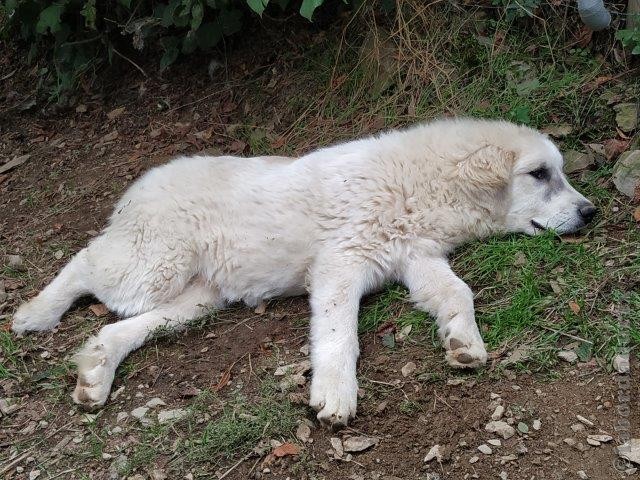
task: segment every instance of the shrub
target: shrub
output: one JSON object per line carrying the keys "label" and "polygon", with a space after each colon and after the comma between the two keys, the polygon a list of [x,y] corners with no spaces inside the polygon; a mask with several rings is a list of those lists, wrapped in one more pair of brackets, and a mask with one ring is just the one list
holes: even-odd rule
{"label": "shrub", "polygon": [[[270,3],[286,9],[291,0],[168,0],[157,1],[143,0],[6,0],[0,4],[1,34],[4,39],[17,39],[23,42],[27,49],[26,61],[31,62],[38,58],[45,58],[53,68],[53,96],[58,98],[65,92],[73,88],[82,75],[117,56],[127,58],[123,52],[131,46],[137,50],[161,48],[160,69],[164,70],[182,54],[189,54],[195,51],[210,51],[226,36],[230,36],[241,29],[244,16],[253,12],[261,15]],[[325,0],[302,0],[300,14],[310,20],[316,8],[323,4]],[[42,73],[47,74],[50,68],[43,68]]]}

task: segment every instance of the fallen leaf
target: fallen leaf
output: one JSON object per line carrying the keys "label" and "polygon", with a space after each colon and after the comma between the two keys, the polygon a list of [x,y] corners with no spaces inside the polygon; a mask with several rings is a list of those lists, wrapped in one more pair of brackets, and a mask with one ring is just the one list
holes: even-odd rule
{"label": "fallen leaf", "polygon": [[292,455],[296,455],[300,453],[300,449],[297,445],[287,442],[274,449],[271,453],[276,457],[282,457]]}
{"label": "fallen leaf", "polygon": [[616,158],[628,148],[630,141],[628,140],[612,139],[608,139],[603,142],[605,153],[607,160],[611,160]]}
{"label": "fallen leaf", "polygon": [[30,158],[30,154],[26,154],[14,158],[0,167],[0,174],[7,172],[23,164]]}
{"label": "fallen leaf", "polygon": [[229,383],[231,376],[231,369],[233,366],[232,364],[231,367],[224,372],[220,380],[214,387],[214,391],[217,392],[221,390],[225,386]]}
{"label": "fallen leaf", "polygon": [[108,308],[103,304],[101,303],[97,303],[99,304],[93,304],[89,306],[89,308],[94,315],[98,317],[106,316],[109,312]]}
{"label": "fallen leaf", "polygon": [[280,136],[272,142],[270,146],[274,149],[278,149],[282,147],[285,143],[286,142],[286,138],[284,136]]}
{"label": "fallen leaf", "polygon": [[376,335],[380,337],[383,337],[389,334],[395,333],[396,329],[396,325],[394,321],[390,321],[384,323],[380,325],[376,331]]}
{"label": "fallen leaf", "polygon": [[235,140],[230,144],[229,149],[230,151],[236,153],[242,153],[245,149],[247,145],[246,143],[240,140]]}
{"label": "fallen leaf", "polygon": [[118,107],[107,113],[107,117],[109,120],[113,120],[125,112],[125,107]]}
{"label": "fallen leaf", "polygon": [[569,307],[573,312],[573,313],[577,315],[580,311],[581,309],[579,305],[574,301],[569,301],[568,303]]}

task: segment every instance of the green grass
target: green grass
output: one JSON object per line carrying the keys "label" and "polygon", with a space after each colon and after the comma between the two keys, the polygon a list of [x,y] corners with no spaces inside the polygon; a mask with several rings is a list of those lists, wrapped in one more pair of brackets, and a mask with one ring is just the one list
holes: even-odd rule
{"label": "green grass", "polygon": [[[606,282],[611,274],[604,265],[610,251],[597,242],[584,239],[584,243],[565,243],[550,232],[534,237],[515,235],[476,242],[459,250],[452,260],[453,269],[471,286],[475,294],[476,319],[489,349],[494,350],[504,346],[514,348],[519,344],[527,344],[527,354],[523,363],[540,370],[555,365],[557,348],[569,343],[573,345],[584,362],[594,356],[607,361],[617,352],[621,335],[619,318],[611,313],[610,304],[611,300],[630,317],[629,335],[631,344],[638,343],[640,321],[638,317],[639,295],[634,291],[624,292],[609,289]],[[412,325],[415,332],[430,326],[433,338],[434,324],[425,313],[414,310],[407,303],[407,291],[403,288],[394,284],[363,307],[360,316],[360,333],[371,332],[387,321],[394,321],[399,329],[408,324]],[[632,260],[617,273],[623,272],[631,278],[638,273],[638,262]],[[577,313],[570,308],[573,301],[581,308]],[[585,340],[575,342],[570,336]]]}

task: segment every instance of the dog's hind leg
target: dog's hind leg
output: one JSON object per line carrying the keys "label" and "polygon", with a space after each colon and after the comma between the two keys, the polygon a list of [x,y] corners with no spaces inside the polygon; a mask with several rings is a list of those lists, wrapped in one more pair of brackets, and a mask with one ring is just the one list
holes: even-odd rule
{"label": "dog's hind leg", "polygon": [[59,324],[61,316],[66,312],[77,298],[90,292],[87,259],[86,261],[87,249],[84,249],[77,254],[72,259],[46,288],[33,299],[19,307],[13,318],[12,329],[15,333],[20,334],[30,331],[40,331],[51,330]]}
{"label": "dog's hind leg", "polygon": [[223,303],[217,288],[199,280],[189,284],[184,291],[173,299],[148,312],[103,327],[97,335],[88,340],[79,352],[75,355],[74,360],[78,367],[78,376],[77,385],[72,397],[75,402],[87,408],[99,407],[106,402],[115,374],[116,368],[129,353],[142,346],[151,335],[160,328],[176,330],[183,328],[189,321],[202,315],[210,308],[219,308]]}

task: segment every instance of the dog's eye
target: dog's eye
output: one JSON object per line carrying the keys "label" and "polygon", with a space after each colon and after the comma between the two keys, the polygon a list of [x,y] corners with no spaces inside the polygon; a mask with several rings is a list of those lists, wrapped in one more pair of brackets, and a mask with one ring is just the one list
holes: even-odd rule
{"label": "dog's eye", "polygon": [[548,180],[550,176],[549,171],[546,167],[541,167],[537,169],[530,172],[528,174],[532,176],[538,180]]}

